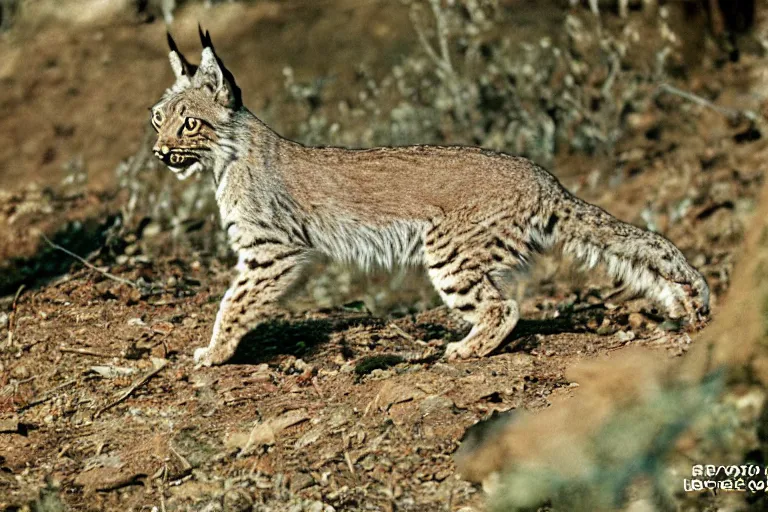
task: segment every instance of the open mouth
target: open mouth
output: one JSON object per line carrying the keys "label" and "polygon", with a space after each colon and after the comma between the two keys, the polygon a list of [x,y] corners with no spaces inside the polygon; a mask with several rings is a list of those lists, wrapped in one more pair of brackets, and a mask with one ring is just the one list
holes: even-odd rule
{"label": "open mouth", "polygon": [[173,152],[163,153],[155,150],[155,156],[161,160],[165,164],[170,167],[173,167],[179,169],[185,169],[197,162],[197,158],[193,154],[171,151]]}

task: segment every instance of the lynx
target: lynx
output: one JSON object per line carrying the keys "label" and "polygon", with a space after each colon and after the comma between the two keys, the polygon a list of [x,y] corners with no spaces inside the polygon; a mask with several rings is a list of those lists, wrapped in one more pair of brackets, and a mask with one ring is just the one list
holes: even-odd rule
{"label": "lynx", "polygon": [[688,264],[682,253],[666,238],[619,221],[603,210],[574,197],[551,174],[527,159],[473,147],[412,146],[351,149],[332,147],[308,147],[279,136],[243,106],[240,88],[215,52],[209,33],[200,30],[203,51],[199,67],[189,63],[168,34],[169,58],[176,80],[151,111],[151,123],[159,135],[152,151],[180,180],[202,171],[212,176],[221,222],[238,257],[237,275],[221,302],[209,346],[195,350],[194,359],[200,365],[222,364],[232,357],[242,336],[262,322],[283,315],[282,302],[302,274],[302,267],[318,253],[368,268],[376,266],[423,265],[443,302],[473,326],[465,339],[446,345],[448,359],[487,355],[497,349],[519,321],[519,305],[504,293],[503,280],[529,263],[532,255],[558,247],[590,268],[602,262],[612,277],[657,302],[674,318],[696,324],[708,315],[709,291],[703,276]]}

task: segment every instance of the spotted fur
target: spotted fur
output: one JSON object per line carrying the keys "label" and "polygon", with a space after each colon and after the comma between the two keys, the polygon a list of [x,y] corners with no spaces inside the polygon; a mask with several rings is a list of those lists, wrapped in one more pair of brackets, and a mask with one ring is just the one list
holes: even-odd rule
{"label": "spotted fur", "polygon": [[199,68],[187,62],[171,40],[170,62],[177,79],[152,110],[152,121],[159,134],[154,152],[182,179],[202,170],[212,174],[222,224],[238,257],[237,275],[222,301],[209,346],[196,350],[195,359],[202,364],[221,364],[232,356],[242,336],[261,322],[283,313],[279,304],[299,278],[303,264],[318,254],[368,267],[423,264],[443,301],[474,327],[464,340],[447,345],[448,357],[486,355],[498,347],[520,319],[518,305],[503,293],[502,279],[530,264],[532,255],[558,246],[590,268],[602,262],[610,275],[659,302],[673,316],[694,319],[708,311],[709,292],[705,281],[672,243],[660,236],[619,221],[604,211],[570,195],[551,174],[526,159],[469,147],[410,146],[359,150],[307,147],[278,136],[242,105],[239,88],[214,51],[209,35],[200,32],[204,47]]}

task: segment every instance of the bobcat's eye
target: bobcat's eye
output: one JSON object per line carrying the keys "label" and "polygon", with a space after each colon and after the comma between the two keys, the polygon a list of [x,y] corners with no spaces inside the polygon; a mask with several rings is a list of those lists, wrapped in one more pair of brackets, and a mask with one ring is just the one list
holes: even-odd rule
{"label": "bobcat's eye", "polygon": [[187,135],[194,135],[198,133],[202,125],[201,121],[199,119],[188,117],[185,121],[184,126],[184,130]]}
{"label": "bobcat's eye", "polygon": [[155,110],[152,114],[151,119],[151,123],[156,131],[159,131],[161,127],[164,120],[164,114],[159,110]]}

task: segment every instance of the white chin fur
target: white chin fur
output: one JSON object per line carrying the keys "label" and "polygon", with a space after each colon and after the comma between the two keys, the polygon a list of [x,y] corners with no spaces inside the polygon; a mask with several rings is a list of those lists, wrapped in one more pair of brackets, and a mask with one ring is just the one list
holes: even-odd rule
{"label": "white chin fur", "polygon": [[169,167],[169,168],[175,175],[179,180],[184,180],[188,178],[192,175],[200,170],[201,166],[199,162],[196,162],[189,167],[184,169]]}

